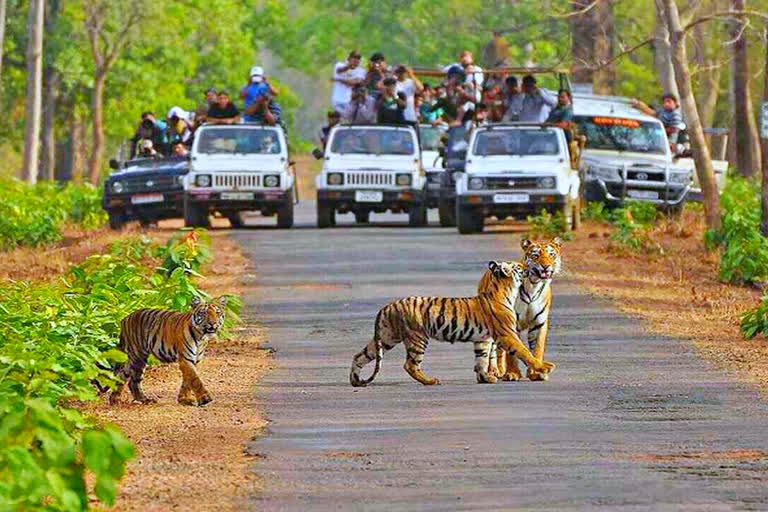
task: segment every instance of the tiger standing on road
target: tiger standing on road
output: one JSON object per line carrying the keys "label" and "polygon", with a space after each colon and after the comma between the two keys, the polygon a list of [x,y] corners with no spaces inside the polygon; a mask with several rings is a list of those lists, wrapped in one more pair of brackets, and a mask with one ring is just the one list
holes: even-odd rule
{"label": "tiger standing on road", "polygon": [[144,309],[135,312],[122,319],[119,348],[128,355],[128,361],[116,368],[116,374],[122,381],[117,389],[113,391],[110,397],[110,404],[116,404],[127,383],[135,401],[142,403],[151,403],[156,401],[143,394],[141,383],[149,355],[153,355],[162,362],[167,363],[178,361],[182,376],[182,382],[177,401],[183,405],[196,405],[203,406],[213,400],[197,373],[196,366],[202,359],[207,344],[221,328],[224,322],[224,309],[228,298],[223,296],[205,304],[197,297],[193,298],[191,304],[192,309],[185,313],[164,310]]}
{"label": "tiger standing on road", "polygon": [[[427,297],[418,296],[401,299],[389,304],[380,310],[376,318],[373,340],[367,344],[363,350],[354,356],[350,373],[350,384],[356,387],[365,386],[374,380],[380,369],[384,352],[401,342],[405,342],[406,354],[405,371],[416,380],[425,385],[439,384],[439,380],[426,375],[421,368],[427,346],[430,339],[451,342],[475,342],[475,369],[478,383],[495,383],[497,378],[488,372],[490,348],[493,340],[518,354],[528,364],[543,374],[552,371],[556,365],[535,358],[518,336],[514,306],[520,289],[523,277],[523,267],[520,263],[491,261],[488,265],[490,277],[482,293],[468,298]],[[362,368],[375,359],[375,367],[372,375],[367,379],[361,379],[360,374]]]}
{"label": "tiger standing on road", "polygon": [[[521,246],[524,252],[524,279],[515,306],[518,334],[527,331],[527,340],[530,349],[537,360],[543,359],[547,341],[552,302],[551,282],[553,277],[560,272],[561,264],[562,241],[558,238],[545,242],[536,242],[526,239],[521,240]],[[489,372],[501,377],[506,381],[516,381],[522,379],[522,374],[518,366],[516,351],[500,347],[493,347],[491,356]],[[547,372],[541,372],[529,365],[526,376],[533,381],[547,381],[549,376]],[[484,290],[491,278],[485,274],[478,288],[478,294]]]}

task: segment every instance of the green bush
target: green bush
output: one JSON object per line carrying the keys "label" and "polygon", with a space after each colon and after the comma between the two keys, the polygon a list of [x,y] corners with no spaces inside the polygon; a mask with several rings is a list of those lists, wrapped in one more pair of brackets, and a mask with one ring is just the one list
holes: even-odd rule
{"label": "green bush", "polygon": [[548,238],[559,237],[565,240],[570,240],[573,236],[566,228],[566,221],[563,212],[557,211],[554,215],[543,209],[537,216],[528,216],[527,221],[529,224],[528,236],[535,238]]}
{"label": "green bush", "polygon": [[40,183],[32,187],[16,179],[0,179],[0,222],[0,250],[7,250],[20,245],[35,246],[54,242],[61,238],[61,226],[67,222],[79,224],[88,229],[99,227],[106,222],[106,216],[101,207],[101,191],[90,185],[77,185],[69,184],[63,187],[50,182]]}
{"label": "green bush", "polygon": [[[114,427],[98,425],[93,419],[84,417],[74,406],[74,402],[97,399],[94,381],[113,385],[114,375],[103,369],[126,358],[117,348],[120,320],[134,310],[145,307],[186,310],[193,296],[206,296],[192,281],[192,274],[185,270],[198,264],[182,259],[172,272],[160,272],[140,261],[158,250],[144,239],[138,238],[114,244],[109,254],[91,256],[58,282],[42,284],[12,282],[0,285],[0,387],[0,510],[14,509],[81,510],[88,508],[85,474],[90,471],[96,476],[94,492],[100,501],[110,505],[114,501],[117,483],[123,474],[125,464],[133,455],[133,445]],[[177,238],[170,241],[168,250],[175,254],[197,247],[199,240]],[[236,321],[240,300],[228,300],[227,326]]]}

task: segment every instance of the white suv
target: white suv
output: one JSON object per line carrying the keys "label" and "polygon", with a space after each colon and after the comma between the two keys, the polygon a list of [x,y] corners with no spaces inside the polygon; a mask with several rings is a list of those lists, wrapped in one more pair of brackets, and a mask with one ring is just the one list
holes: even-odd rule
{"label": "white suv", "polygon": [[190,170],[185,179],[184,218],[187,226],[207,226],[209,213],[217,212],[228,218],[234,227],[241,227],[240,211],[260,211],[264,216],[277,215],[277,227],[289,228],[293,225],[294,213],[294,173],[288,156],[285,135],[281,127],[250,124],[229,125],[205,125],[198,129],[192,149]]}
{"label": "white suv", "polygon": [[580,221],[579,180],[578,171],[571,168],[568,146],[562,129],[550,126],[532,124],[514,123],[483,126],[474,130],[469,141],[465,165],[465,172],[460,174],[456,182],[456,208],[458,231],[463,234],[483,231],[484,218],[494,216],[501,220],[510,217],[523,219],[545,210],[551,213],[563,212],[568,229],[578,226]]}
{"label": "white suv", "polygon": [[324,228],[335,225],[335,214],[353,212],[358,223],[368,223],[370,212],[408,213],[410,226],[424,226],[427,221],[425,194],[426,179],[422,165],[417,133],[413,127],[405,125],[337,125],[331,130],[324,155],[322,172],[316,177],[318,228]]}

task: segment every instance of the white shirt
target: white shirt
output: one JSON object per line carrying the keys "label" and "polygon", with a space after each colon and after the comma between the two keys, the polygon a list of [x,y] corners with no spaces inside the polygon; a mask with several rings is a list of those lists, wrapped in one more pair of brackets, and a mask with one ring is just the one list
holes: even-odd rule
{"label": "white shirt", "polygon": [[[338,62],[334,67],[333,79],[337,79],[352,80],[357,79],[364,80],[366,75],[365,69],[359,65],[353,69],[348,69],[340,74],[339,69],[348,66],[348,62]],[[331,102],[334,105],[349,103],[351,99],[352,87],[338,81],[334,81],[333,84]]]}
{"label": "white shirt", "polygon": [[403,113],[405,121],[414,122],[417,120],[415,109],[415,94],[417,91],[416,87],[412,79],[408,78],[402,81],[397,81],[396,86],[396,91],[404,93],[406,97],[406,106]]}

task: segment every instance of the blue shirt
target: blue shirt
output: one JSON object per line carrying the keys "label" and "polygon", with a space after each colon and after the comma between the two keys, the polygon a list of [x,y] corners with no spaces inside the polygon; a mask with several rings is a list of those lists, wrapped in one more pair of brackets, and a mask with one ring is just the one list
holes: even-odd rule
{"label": "blue shirt", "polygon": [[261,97],[267,95],[269,91],[269,87],[264,81],[257,83],[252,83],[247,86],[244,101],[246,109],[253,103]]}

